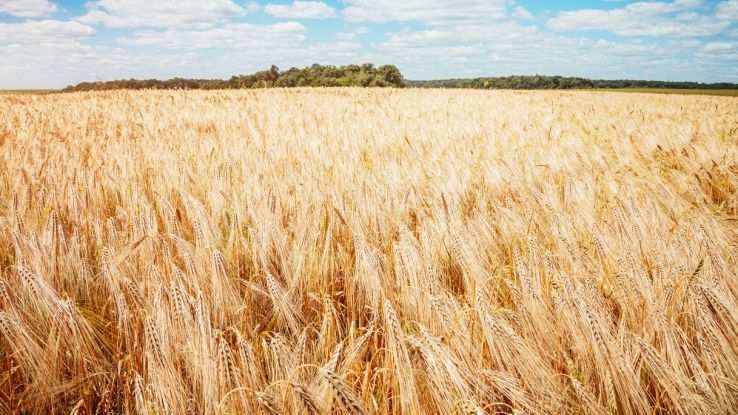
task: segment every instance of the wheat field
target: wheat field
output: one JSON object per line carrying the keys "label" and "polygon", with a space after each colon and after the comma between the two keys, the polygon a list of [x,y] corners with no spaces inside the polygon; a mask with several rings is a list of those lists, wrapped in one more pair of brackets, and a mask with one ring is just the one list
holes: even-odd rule
{"label": "wheat field", "polygon": [[149,91],[0,96],[0,413],[50,414],[728,414],[738,407],[738,99],[723,97],[567,92],[335,89],[274,89],[237,91]]}

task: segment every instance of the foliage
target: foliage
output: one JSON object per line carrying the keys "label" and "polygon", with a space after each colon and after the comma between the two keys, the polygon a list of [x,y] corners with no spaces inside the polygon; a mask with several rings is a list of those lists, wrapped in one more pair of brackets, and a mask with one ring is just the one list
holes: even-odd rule
{"label": "foliage", "polygon": [[359,65],[336,66],[315,64],[309,67],[301,68],[291,68],[286,71],[280,71],[278,67],[273,64],[270,69],[247,75],[234,76],[227,80],[215,80],[175,78],[168,80],[137,80],[133,79],[101,82],[85,82],[65,88],[64,91],[82,91],[128,89],[136,90],[145,89],[231,89],[285,87],[403,87],[404,81],[402,74],[394,65],[385,65],[377,67],[370,63]]}
{"label": "foliage", "polygon": [[130,89],[134,90],[147,89],[230,89],[284,87],[395,87],[493,89],[623,89],[633,90],[650,89],[675,90],[738,90],[738,85],[730,83],[710,83],[657,81],[641,80],[593,80],[584,78],[555,76],[517,76],[432,80],[406,80],[395,65],[385,65],[377,67],[370,63],[359,65],[336,66],[315,64],[304,68],[293,67],[283,72],[273,64],[270,69],[247,75],[234,76],[226,80],[191,79],[177,78],[166,80],[135,80],[137,79],[94,82],[83,82],[74,86],[67,86],[63,91],[80,91]]}
{"label": "foliage", "polygon": [[707,89],[711,90],[730,89],[738,89],[738,84],[726,83],[709,83],[660,81],[642,80],[594,80],[575,77],[533,75],[535,76],[520,76],[490,77],[459,79],[432,80],[424,81],[406,81],[407,87],[428,88],[463,88],[486,89],[613,89],[636,88],[673,89]]}

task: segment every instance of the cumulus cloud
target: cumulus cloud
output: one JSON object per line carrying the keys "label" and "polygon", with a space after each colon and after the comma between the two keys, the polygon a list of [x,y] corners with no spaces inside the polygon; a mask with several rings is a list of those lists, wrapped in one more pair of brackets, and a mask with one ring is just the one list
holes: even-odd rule
{"label": "cumulus cloud", "polygon": [[717,54],[728,53],[734,53],[738,52],[738,42],[712,42],[707,44],[702,48],[701,52],[706,53],[713,53]]}
{"label": "cumulus cloud", "polygon": [[96,31],[91,27],[76,22],[53,20],[42,20],[40,21],[27,21],[23,23],[10,24],[6,23],[0,23],[0,46],[4,43],[24,44],[24,45],[41,43],[58,42],[93,36]]}
{"label": "cumulus cloud", "polygon": [[[688,12],[703,3],[698,0],[677,0],[672,2],[640,2],[627,5],[623,7],[609,10],[593,9],[586,9],[563,12],[548,21],[547,25],[551,29],[559,32],[576,31],[609,31],[622,36],[659,36],[688,37],[711,36],[721,34],[729,30],[731,23],[728,19],[716,18],[722,13],[718,10],[723,4],[719,5],[715,16],[706,15]],[[683,12],[675,17],[669,17],[674,12]]]}
{"label": "cumulus cloud", "polygon": [[0,3],[0,13],[5,13],[16,16],[23,17],[45,17],[58,10],[57,5],[47,0],[2,0]]}
{"label": "cumulus cloud", "polygon": [[338,40],[345,41],[351,41],[355,39],[359,35],[365,34],[369,33],[369,29],[364,26],[360,26],[353,30],[348,32],[337,32],[335,36]]}
{"label": "cumulus cloud", "polygon": [[723,79],[734,79],[738,78],[738,42],[734,41],[720,41],[716,42],[710,42],[704,45],[695,55],[695,62],[701,65],[713,67],[724,68],[725,73]]}
{"label": "cumulus cloud", "polygon": [[539,30],[535,26],[512,21],[500,21],[492,24],[473,24],[436,27],[424,30],[403,30],[389,34],[386,41],[374,45],[373,57],[395,62],[409,79],[429,79],[447,77],[498,76],[516,74],[542,74],[604,78],[621,78],[695,80],[695,74],[702,74],[702,81],[713,79],[724,80],[736,79],[737,73],[724,63],[731,57],[726,52],[721,59],[694,59],[704,43],[690,39],[661,43],[638,40],[632,41],[610,41],[566,36]]}
{"label": "cumulus cloud", "polygon": [[734,21],[738,20],[738,0],[730,0],[720,3],[716,8],[716,16],[721,19]]}
{"label": "cumulus cloud", "polygon": [[[52,20],[42,20],[11,24],[7,23],[0,23],[0,88],[49,87],[57,87],[73,74],[80,76],[86,73],[85,67],[78,64],[95,53],[95,48],[80,41],[91,37],[96,33],[93,28],[76,22]],[[96,59],[88,59],[86,67],[90,68],[99,63],[103,57],[98,55]]]}
{"label": "cumulus cloud", "polygon": [[279,18],[302,19],[318,19],[331,18],[336,16],[335,9],[323,2],[319,1],[300,1],[298,0],[289,5],[273,4],[267,4],[263,9],[265,13]]}
{"label": "cumulus cloud", "polygon": [[[328,64],[367,62],[397,64],[409,79],[542,73],[605,78],[629,78],[716,81],[738,81],[738,0],[668,0],[617,4],[610,10],[577,10],[558,13],[546,23],[551,30],[537,26],[535,16],[513,0],[341,0],[344,7],[336,11],[324,1],[294,1],[277,5],[275,0],[264,0],[261,6],[247,0],[145,0],[92,0],[83,15],[64,21],[50,19],[0,24],[0,88],[57,87],[76,82],[129,78],[169,78],[175,76],[216,79],[263,69],[274,63],[281,67],[302,66],[318,62]],[[57,7],[47,0],[0,0],[0,13],[27,14],[42,18]],[[300,19],[343,17],[341,29],[326,33],[335,41],[312,38]],[[258,19],[245,20],[237,18],[258,10],[278,18],[290,19],[274,24],[257,23]],[[607,31],[636,38],[602,40],[596,31]],[[107,28],[129,28],[118,36],[96,36],[96,32],[112,34]],[[359,36],[370,31],[376,34],[370,38]],[[395,22],[390,27],[372,24]]]}
{"label": "cumulus cloud", "polygon": [[0,46],[0,54],[5,53],[12,53],[18,51],[21,47],[22,49],[22,45],[15,43],[11,44],[9,44],[4,46]]}
{"label": "cumulus cloud", "polygon": [[181,30],[175,29],[163,31],[155,31],[149,30],[137,32],[130,36],[122,37],[118,39],[119,44],[127,46],[139,46],[176,49],[231,49],[258,48],[265,53],[269,53],[270,49],[288,47],[305,39],[307,28],[298,22],[285,22],[271,25],[260,25],[241,23],[227,24],[216,28],[205,30]]}
{"label": "cumulus cloud", "polygon": [[523,7],[518,5],[514,9],[512,15],[512,17],[517,19],[524,20],[529,20],[534,19],[534,17],[532,13]]}
{"label": "cumulus cloud", "polygon": [[505,17],[507,0],[406,0],[402,1],[390,0],[346,0],[347,6],[344,10],[344,14],[347,20],[354,22],[372,22],[413,21],[436,25],[445,24],[452,24],[457,22],[501,19]]}
{"label": "cumulus cloud", "polygon": [[100,24],[114,28],[161,27],[194,27],[205,28],[224,21],[229,17],[242,16],[250,12],[256,11],[259,7],[254,3],[249,3],[244,7],[230,0],[219,0],[203,1],[195,0],[163,1],[141,0],[99,0],[88,3],[89,10],[86,14],[77,18],[80,22],[88,24]]}
{"label": "cumulus cloud", "polygon": [[363,45],[359,43],[348,41],[341,41],[337,42],[326,42],[313,44],[302,51],[296,51],[297,56],[300,60],[302,64],[306,65],[317,62],[335,63],[342,64],[360,61],[361,59],[359,52]]}
{"label": "cumulus cloud", "polygon": [[155,57],[141,53],[132,53],[123,49],[88,45],[78,42],[68,41],[29,45],[12,50],[4,55],[0,46],[0,89],[39,88],[57,88],[85,81],[92,81],[135,78],[160,78],[165,79],[176,75],[196,77],[203,76],[202,60],[194,56],[185,54],[159,54]]}

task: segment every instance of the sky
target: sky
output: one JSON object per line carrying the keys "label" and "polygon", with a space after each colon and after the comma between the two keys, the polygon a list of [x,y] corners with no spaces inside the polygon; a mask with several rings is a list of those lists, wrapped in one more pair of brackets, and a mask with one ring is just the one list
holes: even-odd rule
{"label": "sky", "polygon": [[274,64],[284,69],[307,66],[314,63],[342,65],[352,63],[396,64],[408,80],[533,74],[575,76],[597,79],[648,79],[738,83],[738,0],[621,1],[617,0],[338,0],[334,1],[224,0],[0,0],[0,89],[58,88],[84,81],[185,77],[222,79],[266,69]]}

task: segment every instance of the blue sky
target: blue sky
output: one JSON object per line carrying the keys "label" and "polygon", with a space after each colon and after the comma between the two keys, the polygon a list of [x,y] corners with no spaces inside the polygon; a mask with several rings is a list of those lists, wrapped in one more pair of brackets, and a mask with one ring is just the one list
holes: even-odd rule
{"label": "blue sky", "polygon": [[341,0],[331,1],[229,0],[0,0],[0,89],[61,87],[78,82],[127,78],[225,78],[267,68],[273,63],[283,68],[321,63],[336,64],[372,62],[396,64],[408,79],[426,79],[523,74],[552,74],[598,78],[627,78],[713,82],[738,82],[738,0],[615,1],[467,0]]}

